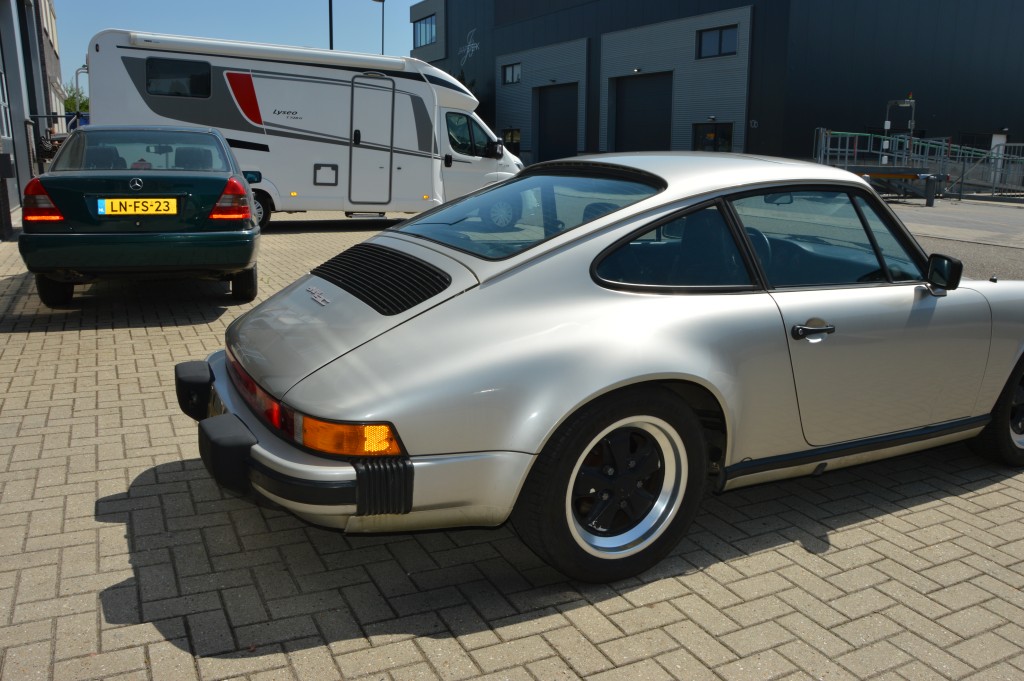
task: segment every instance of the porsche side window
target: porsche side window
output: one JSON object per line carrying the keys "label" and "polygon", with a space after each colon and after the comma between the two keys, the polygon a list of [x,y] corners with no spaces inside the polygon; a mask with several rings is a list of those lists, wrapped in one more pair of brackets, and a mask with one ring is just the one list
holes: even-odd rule
{"label": "porsche side window", "polygon": [[921,268],[913,257],[894,235],[876,208],[867,201],[864,197],[856,196],[855,201],[864,216],[878,246],[893,281],[920,281],[925,278]]}
{"label": "porsche side window", "polygon": [[839,285],[885,281],[889,280],[885,268],[880,261],[870,238],[848,194],[842,191],[804,190],[752,195],[733,200],[732,205],[742,221],[770,286],[777,287]]}
{"label": "porsche side window", "polygon": [[624,244],[604,258],[596,268],[597,277],[606,281],[627,284],[663,286],[748,286],[753,283],[724,217],[715,206],[711,206],[664,223]]}

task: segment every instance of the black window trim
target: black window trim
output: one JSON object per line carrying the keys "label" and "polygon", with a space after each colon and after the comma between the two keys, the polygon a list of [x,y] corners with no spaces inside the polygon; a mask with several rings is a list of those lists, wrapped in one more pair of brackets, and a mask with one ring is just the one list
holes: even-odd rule
{"label": "black window trim", "polygon": [[[698,30],[696,44],[696,59],[701,60],[729,56],[734,56],[738,54],[739,40],[738,24],[727,24]],[[702,53],[703,35],[712,32],[718,32],[718,50],[715,54],[703,55]],[[737,37],[737,48],[731,52],[722,52],[722,32],[728,29],[736,29]]]}
{"label": "black window trim", "polygon": [[[210,99],[213,94],[214,83],[213,66],[210,62],[198,59],[183,59],[171,57],[153,56],[145,57],[145,74],[146,94],[152,96],[171,97],[189,99]],[[203,95],[191,94],[175,94],[163,92],[153,92],[150,88],[149,64],[154,61],[173,62],[204,65],[208,72],[207,76],[209,81],[207,94]]]}
{"label": "black window trim", "polygon": [[[720,294],[762,292],[766,291],[765,280],[757,261],[752,255],[752,247],[745,233],[738,229],[726,197],[721,196],[684,207],[652,222],[647,222],[601,251],[591,264],[590,271],[591,278],[597,285],[608,289],[642,293],[669,295]],[[639,237],[670,222],[713,206],[720,211],[735,242],[752,280],[752,284],[708,285],[664,285],[642,284],[612,281],[601,278],[596,270],[604,260],[618,249]]]}
{"label": "black window trim", "polygon": [[[521,83],[521,79],[522,61],[518,62],[515,62],[502,65],[502,85],[513,85]],[[513,78],[512,80],[506,79],[506,72],[515,75],[515,67],[519,66],[518,78]]]}
{"label": "black window trim", "polygon": [[729,213],[738,227],[742,229],[745,248],[753,255],[752,247],[745,233],[743,222],[731,203],[737,199],[773,193],[805,191],[821,191],[845,193],[856,210],[862,226],[872,245],[876,259],[885,260],[862,213],[852,197],[858,196],[877,209],[876,213],[896,240],[913,260],[923,274],[921,279],[898,281],[892,281],[885,264],[888,281],[858,282],[778,287],[771,285],[758,263],[757,269],[768,291],[800,291],[826,289],[866,288],[884,286],[920,285],[926,282],[928,255],[886,203],[866,188],[851,184],[821,182],[810,184],[799,184],[787,183],[765,186],[720,197],[728,204]]}
{"label": "black window trim", "polygon": [[[412,22],[414,34],[414,42],[413,49],[417,49],[431,45],[437,44],[436,17],[436,13],[434,13],[416,20]],[[417,39],[420,33],[419,29],[430,25],[434,29],[431,31],[433,39],[427,42],[416,44]]]}

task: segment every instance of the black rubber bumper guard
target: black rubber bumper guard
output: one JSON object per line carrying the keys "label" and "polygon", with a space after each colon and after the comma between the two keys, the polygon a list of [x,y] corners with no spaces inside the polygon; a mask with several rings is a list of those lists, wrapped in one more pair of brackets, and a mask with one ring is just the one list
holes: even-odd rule
{"label": "black rubber bumper guard", "polygon": [[408,456],[349,460],[356,470],[356,480],[338,482],[307,480],[285,475],[251,459],[250,450],[258,441],[241,419],[231,413],[208,417],[213,373],[208,363],[203,361],[179,363],[175,368],[175,384],[178,403],[183,412],[199,422],[198,435],[200,455],[207,470],[220,486],[242,494],[249,492],[253,484],[282,499],[310,505],[356,505],[356,515],[404,514],[411,512],[413,491],[413,465]]}

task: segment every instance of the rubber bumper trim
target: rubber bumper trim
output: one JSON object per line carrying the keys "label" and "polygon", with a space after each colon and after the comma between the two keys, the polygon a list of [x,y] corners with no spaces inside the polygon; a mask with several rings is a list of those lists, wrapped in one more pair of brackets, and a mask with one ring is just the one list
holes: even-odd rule
{"label": "rubber bumper trim", "polygon": [[198,433],[200,455],[207,470],[217,483],[223,487],[244,494],[250,489],[249,475],[250,448],[257,443],[257,439],[236,415],[228,413],[202,420],[199,424]]}
{"label": "rubber bumper trim", "polygon": [[257,461],[249,460],[250,479],[253,484],[282,499],[305,504],[329,506],[357,505],[357,481],[349,481],[331,482],[304,480],[281,474]]}
{"label": "rubber bumper trim", "polygon": [[207,361],[189,361],[180,363],[175,366],[175,388],[178,404],[181,411],[195,420],[200,421],[207,417],[213,379],[213,372]]}

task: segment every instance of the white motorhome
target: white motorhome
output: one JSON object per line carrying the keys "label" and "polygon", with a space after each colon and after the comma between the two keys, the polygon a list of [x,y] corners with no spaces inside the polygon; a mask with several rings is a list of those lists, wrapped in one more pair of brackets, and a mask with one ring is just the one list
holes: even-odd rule
{"label": "white motorhome", "polygon": [[[448,74],[417,59],[106,29],[92,38],[87,55],[92,124],[194,124],[218,128],[227,139],[243,168],[262,172],[262,181],[253,187],[263,225],[273,211],[342,210],[351,213],[418,212],[516,174],[523,166],[473,112],[479,103],[470,91]],[[509,208],[496,205],[492,219],[501,224]]]}

